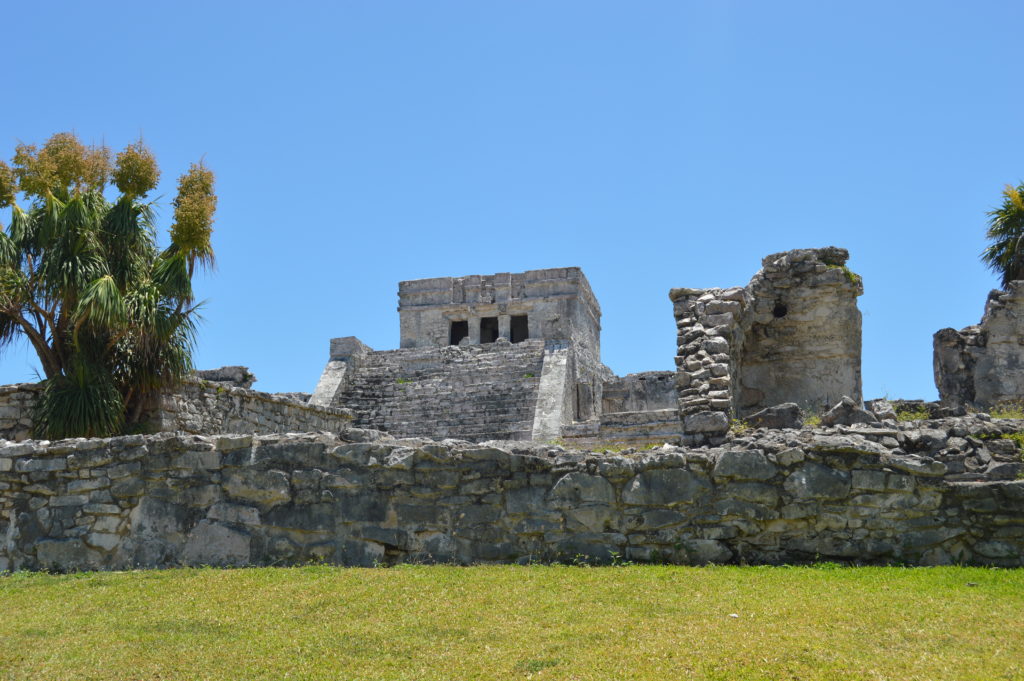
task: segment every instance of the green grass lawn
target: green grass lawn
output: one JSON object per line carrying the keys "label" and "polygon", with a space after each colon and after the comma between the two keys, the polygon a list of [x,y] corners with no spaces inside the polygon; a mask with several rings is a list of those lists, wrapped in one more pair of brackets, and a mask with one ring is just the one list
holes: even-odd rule
{"label": "green grass lawn", "polygon": [[0,679],[160,679],[670,679],[957,679],[1024,679],[1024,571],[953,568],[815,568],[634,566],[597,568],[555,566],[340,568],[320,567],[229,570],[204,569],[56,575],[18,573],[0,578]]}

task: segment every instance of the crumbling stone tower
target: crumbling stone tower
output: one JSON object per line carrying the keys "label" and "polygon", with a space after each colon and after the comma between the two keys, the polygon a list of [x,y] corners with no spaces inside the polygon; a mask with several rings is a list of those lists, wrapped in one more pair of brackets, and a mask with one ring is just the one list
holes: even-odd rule
{"label": "crumbling stone tower", "polygon": [[684,444],[720,443],[734,418],[741,418],[769,406],[793,401],[809,411],[822,411],[847,396],[861,402],[861,316],[855,300],[863,292],[862,281],[845,266],[849,256],[845,249],[830,248],[793,250],[764,257],[761,269],[746,287],[704,289],[678,288],[670,292],[678,327],[677,383]]}
{"label": "crumbling stone tower", "polygon": [[993,290],[988,296],[981,324],[969,326],[959,331],[948,327],[936,332],[933,339],[935,382],[942,402],[953,407],[972,407],[987,409],[1002,403],[1021,401],[1024,397],[1024,281],[1012,281],[1005,291]]}

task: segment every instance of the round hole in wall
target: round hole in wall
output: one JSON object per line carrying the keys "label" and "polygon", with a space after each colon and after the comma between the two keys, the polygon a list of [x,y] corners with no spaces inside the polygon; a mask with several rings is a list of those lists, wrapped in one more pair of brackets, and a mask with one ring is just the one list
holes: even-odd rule
{"label": "round hole in wall", "polygon": [[780,302],[777,302],[774,307],[773,312],[774,317],[779,318],[785,317],[788,313],[788,309],[786,305]]}

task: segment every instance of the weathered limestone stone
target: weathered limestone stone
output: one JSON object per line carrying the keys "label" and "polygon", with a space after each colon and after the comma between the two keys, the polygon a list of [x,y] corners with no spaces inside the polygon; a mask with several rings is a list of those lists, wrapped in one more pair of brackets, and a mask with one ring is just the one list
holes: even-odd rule
{"label": "weathered limestone stone", "polygon": [[247,367],[241,366],[225,366],[217,369],[195,371],[194,375],[199,379],[229,386],[249,389],[257,380]]}
{"label": "weathered limestone stone", "polygon": [[785,482],[785,490],[798,499],[818,498],[825,499],[838,499],[848,495],[851,488],[851,475],[843,471],[838,471],[816,463],[808,462],[788,476]]}
{"label": "weathered limestone stone", "polygon": [[756,450],[742,450],[740,451],[726,451],[719,456],[712,471],[715,478],[732,478],[742,480],[768,480],[776,475],[778,468],[768,461],[763,452]]}
{"label": "weathered limestone stone", "polygon": [[228,566],[242,566],[250,563],[250,537],[246,534],[207,520],[202,520],[189,535],[182,553],[182,559],[186,564],[195,565]]}
{"label": "weathered limestone stone", "polygon": [[935,381],[942,403],[953,406],[968,406],[985,409],[1007,402],[1016,402],[1024,399],[1024,347],[1020,344],[1024,335],[1024,282],[1014,281],[1009,283],[1006,291],[995,290],[989,293],[981,323],[958,331],[948,328],[936,332],[933,340]]}
{"label": "weathered limestone stone", "polygon": [[722,412],[705,411],[687,415],[683,417],[683,431],[689,433],[723,433],[728,429],[729,423],[728,416]]}
{"label": "weathered limestone stone", "polygon": [[269,507],[289,501],[291,497],[291,493],[288,475],[281,471],[273,470],[266,471],[244,468],[227,474],[224,487],[228,495],[239,500],[253,502],[262,506]]}
{"label": "weathered limestone stone", "polygon": [[680,503],[694,503],[710,490],[709,481],[703,476],[684,469],[656,469],[641,473],[633,478],[624,489],[622,497],[624,503],[629,505],[670,507]]}
{"label": "weathered limestone stone", "polygon": [[[649,372],[618,378],[600,362],[600,308],[580,268],[559,268],[515,273],[406,281],[399,283],[400,350],[374,351],[352,337],[332,339],[330,358],[310,403],[352,408],[357,426],[382,430],[399,437],[455,438],[473,441],[502,440],[568,441],[581,446],[601,440],[641,444],[677,442],[681,431],[673,372]],[[714,370],[723,376],[724,367]]]}
{"label": "weathered limestone stone", "polygon": [[792,428],[802,428],[803,420],[799,405],[791,402],[766,408],[749,415],[743,420],[750,426],[756,428],[771,428],[775,429]]}
{"label": "weathered limestone stone", "polygon": [[[315,559],[353,566],[436,560],[461,563],[580,559],[610,561],[613,557],[686,563],[733,561],[773,563],[825,560],[915,564],[960,563],[1024,568],[1024,480],[1015,479],[1024,465],[1013,441],[999,437],[1021,431],[1021,422],[974,414],[962,417],[802,430],[760,430],[731,435],[715,448],[668,446],[613,454],[569,450],[549,444],[398,440],[366,431],[245,437],[135,436],[92,441],[28,442],[2,449],[13,464],[0,481],[0,565],[7,569],[118,569],[188,565],[301,564]],[[28,461],[66,459],[69,469],[20,471]],[[215,452],[225,467],[207,467],[196,452]],[[131,494],[115,497],[110,490],[132,481]]]}
{"label": "weathered limestone stone", "polygon": [[90,561],[88,553],[82,541],[77,539],[42,539],[35,545],[36,563],[41,569],[53,569],[59,571],[72,571],[78,569],[84,569],[90,567]]}
{"label": "weathered limestone stone", "polygon": [[850,425],[858,423],[877,423],[878,419],[873,413],[858,406],[854,400],[847,396],[843,396],[840,401],[821,417],[821,421],[822,425],[829,426],[841,424],[844,425]]}
{"label": "weathered limestone stone", "polygon": [[865,401],[865,407],[874,414],[878,420],[896,420],[897,416],[894,406],[889,400],[883,399]]}
{"label": "weathered limestone stone", "polygon": [[[744,289],[671,289],[678,329],[677,384],[680,388],[679,403],[685,441],[717,443],[725,429],[699,429],[710,421],[702,414],[721,414],[727,423],[733,417],[746,418],[765,409],[790,402],[815,412],[830,407],[845,394],[861,401],[861,316],[855,300],[863,291],[861,279],[846,268],[847,250],[832,247],[789,251],[765,257],[761,269]],[[770,414],[758,414],[759,421]]]}

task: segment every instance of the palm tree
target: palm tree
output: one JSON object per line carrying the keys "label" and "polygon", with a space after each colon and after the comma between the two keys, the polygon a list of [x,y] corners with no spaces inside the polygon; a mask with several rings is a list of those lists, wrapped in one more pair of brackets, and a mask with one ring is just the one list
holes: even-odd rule
{"label": "palm tree", "polygon": [[986,237],[992,242],[982,253],[981,259],[988,267],[1001,276],[1001,285],[1004,289],[1011,281],[1024,279],[1024,183],[1016,187],[1008,185],[1004,188],[1002,205],[987,213],[990,221]]}
{"label": "palm tree", "polygon": [[[199,264],[213,261],[209,240],[216,202],[212,172],[196,164],[182,177],[176,202],[196,207],[186,216],[193,242],[205,237],[207,242],[182,245],[172,226],[171,246],[161,252],[157,247],[153,204],[144,198],[157,184],[160,175],[155,159],[141,141],[120,152],[112,165],[106,147],[84,147],[72,133],[57,133],[38,150],[32,145],[18,145],[12,167],[0,162],[0,207],[11,206],[11,224],[0,232],[0,349],[24,334],[38,355],[45,377],[35,419],[35,434],[40,437],[105,436],[133,428],[163,391],[175,385],[190,372],[198,306],[190,282],[197,250],[210,255]],[[111,201],[103,193],[109,178],[120,194]],[[24,211],[15,200],[20,192],[31,204]]]}

